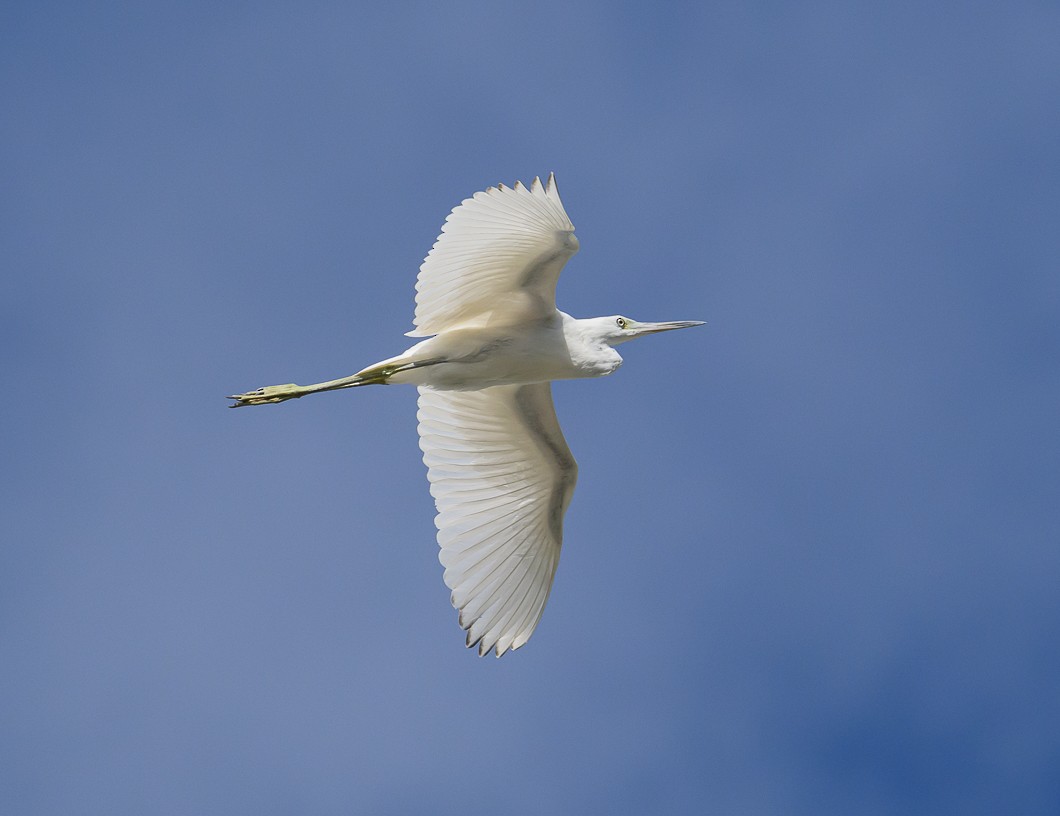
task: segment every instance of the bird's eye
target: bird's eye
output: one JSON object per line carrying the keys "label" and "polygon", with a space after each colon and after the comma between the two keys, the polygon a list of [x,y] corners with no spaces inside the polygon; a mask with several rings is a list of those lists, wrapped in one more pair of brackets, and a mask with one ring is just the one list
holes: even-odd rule
{"label": "bird's eye", "polygon": [[623,317],[618,317],[616,320],[616,324],[619,328],[624,329],[627,327],[627,320]]}

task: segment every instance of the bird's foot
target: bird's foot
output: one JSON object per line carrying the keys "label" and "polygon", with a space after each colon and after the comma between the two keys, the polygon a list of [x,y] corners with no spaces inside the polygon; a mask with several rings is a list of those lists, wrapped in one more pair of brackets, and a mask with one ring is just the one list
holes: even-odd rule
{"label": "bird's foot", "polygon": [[228,406],[233,408],[254,405],[277,403],[303,396],[308,391],[303,387],[293,383],[263,387],[243,394],[231,395],[227,398],[235,400],[233,404]]}

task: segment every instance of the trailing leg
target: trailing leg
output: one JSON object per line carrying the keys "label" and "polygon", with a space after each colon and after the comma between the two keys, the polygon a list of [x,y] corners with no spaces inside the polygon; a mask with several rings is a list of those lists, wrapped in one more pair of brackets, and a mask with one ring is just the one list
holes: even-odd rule
{"label": "trailing leg", "polygon": [[301,386],[293,383],[265,387],[249,392],[227,397],[237,401],[228,407],[235,408],[254,405],[270,404],[300,398],[308,394],[376,384],[385,384],[394,373],[433,364],[441,361],[432,360],[404,363],[397,363],[386,361],[367,368],[356,374],[346,377],[305,386]]}
{"label": "trailing leg", "polygon": [[301,386],[293,383],[264,387],[238,395],[232,395],[227,398],[237,401],[228,407],[234,408],[255,405],[270,404],[300,398],[308,394],[372,384],[385,384],[385,379],[377,377],[366,377],[358,374],[352,376],[305,386]]}

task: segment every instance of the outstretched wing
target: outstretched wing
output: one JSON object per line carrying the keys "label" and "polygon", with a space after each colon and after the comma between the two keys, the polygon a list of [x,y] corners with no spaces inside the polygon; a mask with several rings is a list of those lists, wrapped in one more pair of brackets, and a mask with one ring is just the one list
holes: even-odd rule
{"label": "outstretched wing", "polygon": [[493,649],[498,657],[526,643],[541,617],[560,556],[563,517],[572,496],[578,469],[556,419],[549,382],[517,386],[500,386],[465,392],[419,389],[418,431],[437,512],[436,523],[445,583],[449,587],[470,647],[478,644],[480,656]]}
{"label": "outstretched wing", "polygon": [[438,238],[419,269],[414,327],[408,336],[427,336],[458,327],[478,327],[543,317],[554,311],[556,279],[567,260],[579,250],[572,223],[565,212],[551,173],[545,186],[536,177],[529,189],[517,181],[513,189],[502,185],[478,192],[455,208],[446,219]]}

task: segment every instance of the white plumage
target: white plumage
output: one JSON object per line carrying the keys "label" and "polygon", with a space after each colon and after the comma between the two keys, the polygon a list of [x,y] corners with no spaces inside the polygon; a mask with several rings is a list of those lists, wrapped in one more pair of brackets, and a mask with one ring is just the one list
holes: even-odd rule
{"label": "white plumage", "polygon": [[445,582],[452,591],[452,603],[460,612],[460,625],[467,630],[467,645],[478,643],[481,655],[494,648],[498,655],[525,644],[540,619],[560,556],[563,515],[572,497],[578,470],[555,417],[549,383],[492,387],[477,391],[442,391],[421,387],[418,412],[420,443],[438,513],[436,522]]}
{"label": "white plumage", "polygon": [[579,320],[555,309],[555,284],[566,261],[579,249],[552,175],[544,186],[536,177],[531,186],[492,187],[465,200],[451,212],[418,275],[413,337],[428,337],[400,354],[347,377],[308,386],[292,384],[262,388],[232,397],[236,407],[280,402],[318,392],[377,384],[413,384],[419,387],[418,429],[437,512],[438,543],[446,581],[470,646],[499,656],[526,643],[540,620],[560,557],[563,517],[572,497],[578,469],[553,410],[550,380],[610,375],[622,362],[614,346],[645,334],[696,325],[700,322],[639,323],[619,315]]}
{"label": "white plumage", "polygon": [[528,190],[520,181],[512,187],[491,187],[463,201],[449,215],[436,242],[421,265],[416,287],[415,329],[407,335],[419,337],[438,334],[457,327],[473,326],[495,314],[500,307],[527,309],[527,316],[545,317],[555,311],[555,285],[562,267],[578,249],[573,226],[564,209],[551,174],[546,187],[536,177]]}

